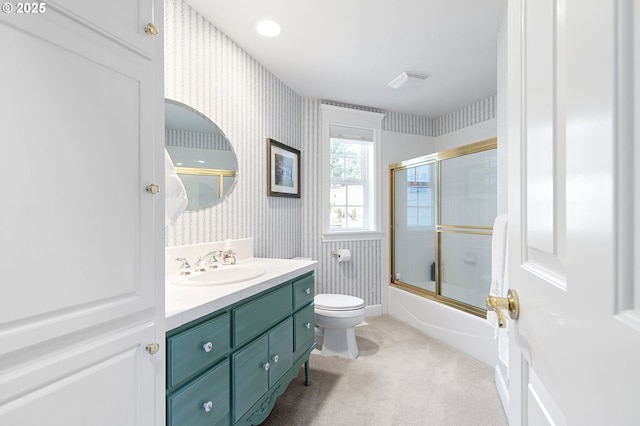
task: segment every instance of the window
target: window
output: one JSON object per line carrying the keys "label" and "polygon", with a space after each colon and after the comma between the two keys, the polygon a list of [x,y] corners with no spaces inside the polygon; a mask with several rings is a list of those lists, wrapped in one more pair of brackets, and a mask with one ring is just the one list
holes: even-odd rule
{"label": "window", "polygon": [[343,238],[348,235],[349,239],[372,238],[372,233],[381,233],[378,214],[380,198],[378,194],[380,190],[379,177],[382,172],[379,162],[380,127],[383,114],[326,105],[322,105],[324,150],[326,154],[324,181],[326,189],[324,195],[326,202],[323,211],[324,235],[325,239],[334,239]]}
{"label": "window", "polygon": [[360,230],[367,229],[367,216],[365,212],[370,203],[369,196],[370,187],[369,178],[369,170],[371,147],[371,143],[339,138],[330,137],[330,230]]}

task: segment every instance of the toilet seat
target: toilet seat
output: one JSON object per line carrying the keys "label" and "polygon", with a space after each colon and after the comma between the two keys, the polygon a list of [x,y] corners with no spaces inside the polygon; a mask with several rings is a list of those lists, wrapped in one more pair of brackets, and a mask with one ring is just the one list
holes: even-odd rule
{"label": "toilet seat", "polygon": [[363,300],[357,297],[347,295],[333,294],[319,294],[314,297],[314,302],[315,308],[325,311],[349,311],[358,310],[364,308],[365,304]]}

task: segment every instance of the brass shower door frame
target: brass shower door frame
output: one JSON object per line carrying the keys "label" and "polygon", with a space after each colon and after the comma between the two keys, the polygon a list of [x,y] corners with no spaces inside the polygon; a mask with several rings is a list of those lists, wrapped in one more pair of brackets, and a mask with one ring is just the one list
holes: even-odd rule
{"label": "brass shower door frame", "polygon": [[[491,226],[474,226],[455,224],[440,224],[441,211],[440,194],[441,181],[440,172],[440,162],[444,160],[463,156],[497,148],[497,138],[491,138],[482,141],[396,163],[389,166],[390,220],[390,286],[398,288],[420,296],[455,308],[482,318],[486,318],[486,309],[482,309],[457,300],[442,296],[441,269],[441,237],[443,233],[450,233],[484,235],[491,236],[493,230]],[[434,231],[435,259],[435,291],[430,291],[396,279],[395,266],[395,226],[396,222],[395,211],[395,172],[427,164],[435,164],[434,176],[435,180],[434,189],[434,219],[435,227]]]}

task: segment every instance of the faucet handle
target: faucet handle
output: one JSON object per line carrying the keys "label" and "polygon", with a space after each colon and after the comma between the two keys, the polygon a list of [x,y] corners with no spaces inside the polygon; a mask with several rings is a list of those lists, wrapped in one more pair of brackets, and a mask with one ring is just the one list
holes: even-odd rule
{"label": "faucet handle", "polygon": [[231,262],[232,265],[235,265],[236,261],[236,258],[235,253],[232,249],[228,249],[223,252],[223,260],[225,264],[227,260],[228,259],[232,259]]}
{"label": "faucet handle", "polygon": [[[195,269],[199,272],[203,272],[207,269],[213,269],[217,268],[217,261],[218,263],[217,257],[222,255],[222,251],[211,251],[204,255],[199,257],[195,264]],[[207,261],[205,266],[204,263],[205,259]]]}
{"label": "faucet handle", "polygon": [[214,254],[210,256],[207,264],[207,268],[210,269],[214,269],[218,267],[217,263],[218,263],[215,252]]}
{"label": "faucet handle", "polygon": [[186,258],[176,258],[177,261],[181,261],[182,263],[180,266],[180,275],[189,275],[191,270],[191,267]]}
{"label": "faucet handle", "polygon": [[[204,258],[208,257],[208,262],[207,260],[206,268],[210,269],[214,269],[217,268],[217,264],[218,262],[216,256],[217,256],[219,252],[214,251],[206,255],[198,261],[199,265]],[[202,268],[203,272],[205,269],[203,266]]]}

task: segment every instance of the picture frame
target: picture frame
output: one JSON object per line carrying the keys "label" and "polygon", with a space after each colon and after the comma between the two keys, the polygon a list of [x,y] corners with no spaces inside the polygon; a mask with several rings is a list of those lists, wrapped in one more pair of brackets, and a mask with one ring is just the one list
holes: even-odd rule
{"label": "picture frame", "polygon": [[267,142],[267,195],[271,196],[301,198],[300,181],[301,168],[300,151],[268,137]]}

